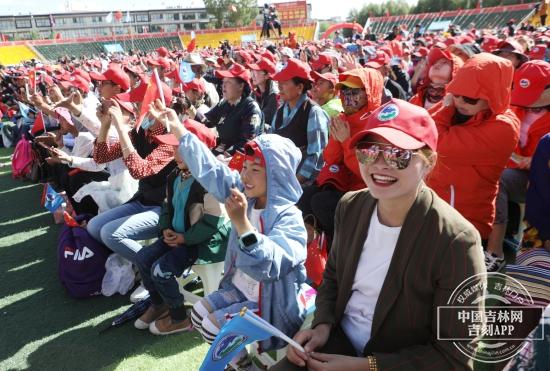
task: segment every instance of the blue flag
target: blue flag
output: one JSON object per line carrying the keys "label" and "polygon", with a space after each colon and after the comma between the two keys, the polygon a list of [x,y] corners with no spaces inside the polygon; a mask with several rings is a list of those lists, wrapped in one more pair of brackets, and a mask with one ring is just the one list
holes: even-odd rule
{"label": "blue flag", "polygon": [[18,104],[21,116],[27,120],[31,120],[28,116],[29,112],[35,112],[32,108],[25,104],[21,102],[17,101],[17,105]]}
{"label": "blue flag", "polygon": [[44,201],[44,207],[45,207],[52,213],[53,213],[60,207],[64,201],[65,203],[65,199],[52,188],[50,184],[48,184],[47,187],[45,194]]}
{"label": "blue flag", "polygon": [[240,315],[237,315],[227,322],[222,328],[212,344],[200,368],[200,371],[223,371],[225,367],[238,352],[239,352],[247,345],[253,342],[267,339],[275,335],[265,329],[255,321]]}

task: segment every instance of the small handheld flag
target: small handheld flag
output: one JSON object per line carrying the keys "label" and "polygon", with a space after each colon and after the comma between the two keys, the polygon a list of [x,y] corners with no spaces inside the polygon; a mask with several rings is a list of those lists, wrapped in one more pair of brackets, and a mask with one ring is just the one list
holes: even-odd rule
{"label": "small handheld flag", "polygon": [[253,342],[267,339],[273,336],[279,337],[298,349],[304,351],[302,347],[279,330],[267,322],[244,307],[238,315],[236,315],[224,325],[216,337],[209,350],[200,368],[200,371],[222,371],[235,355],[243,349],[247,345]]}
{"label": "small handheld flag", "polygon": [[34,136],[38,133],[43,132],[41,131],[46,131],[43,115],[41,111],[39,111],[37,115],[31,130],[31,134]]}
{"label": "small handheld flag", "polygon": [[43,206],[47,208],[51,213],[54,213],[65,201],[63,197],[52,188],[50,184],[48,184],[46,189]]}

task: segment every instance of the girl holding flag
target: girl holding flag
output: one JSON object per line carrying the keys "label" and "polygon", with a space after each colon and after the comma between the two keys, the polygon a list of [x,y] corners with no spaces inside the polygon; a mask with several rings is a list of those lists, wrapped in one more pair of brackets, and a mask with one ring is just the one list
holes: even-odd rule
{"label": "girl holding flag", "polygon": [[[240,174],[218,161],[207,147],[180,123],[175,112],[157,100],[148,112],[158,121],[170,126],[170,130],[180,142],[178,153],[187,164],[192,175],[204,188],[221,202],[225,202],[225,207],[232,224],[225,261],[225,274],[218,291],[197,302],[193,307],[191,321],[207,342],[211,343],[232,314],[238,313],[244,306],[259,313],[261,317],[287,335],[292,336],[300,327],[305,316],[305,309],[298,299],[301,290],[305,288],[306,273],[304,263],[306,256],[306,232],[301,213],[294,205],[303,193],[295,174],[301,158],[300,150],[288,139],[272,134],[258,136],[244,145],[246,156],[243,169]],[[279,338],[273,337],[259,343],[264,350],[282,348],[286,343]],[[246,364],[246,351],[233,358],[233,364]]]}

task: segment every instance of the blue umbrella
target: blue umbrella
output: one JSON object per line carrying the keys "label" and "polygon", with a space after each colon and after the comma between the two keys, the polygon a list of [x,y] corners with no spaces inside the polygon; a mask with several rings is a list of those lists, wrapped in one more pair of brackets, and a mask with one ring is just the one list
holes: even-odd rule
{"label": "blue umbrella", "polygon": [[139,317],[149,308],[152,303],[149,296],[144,299],[136,303],[131,306],[124,312],[115,318],[110,325],[100,331],[100,334],[105,332],[113,327],[117,327],[127,322],[135,319]]}

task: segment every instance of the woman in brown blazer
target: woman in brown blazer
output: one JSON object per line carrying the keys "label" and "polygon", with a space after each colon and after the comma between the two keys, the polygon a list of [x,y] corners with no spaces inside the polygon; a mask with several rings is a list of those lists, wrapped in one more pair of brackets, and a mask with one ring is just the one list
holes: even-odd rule
{"label": "woman in brown blazer", "polygon": [[[305,348],[305,354],[289,346],[286,358],[274,366],[272,370],[336,370],[439,369],[472,369],[472,360],[460,351],[451,340],[438,340],[438,324],[441,338],[466,338],[464,327],[459,325],[455,315],[446,310],[437,321],[438,307],[447,305],[452,292],[467,278],[485,271],[481,242],[477,230],[455,210],[424,185],[424,180],[436,162],[437,130],[434,122],[424,109],[400,100],[393,99],[370,115],[365,130],[353,137],[350,145],[355,147],[362,177],[369,189],[347,193],[339,203],[335,217],[335,234],[323,281],[316,298],[316,309],[311,329],[299,331],[293,338]],[[468,299],[473,301],[478,293]]]}

